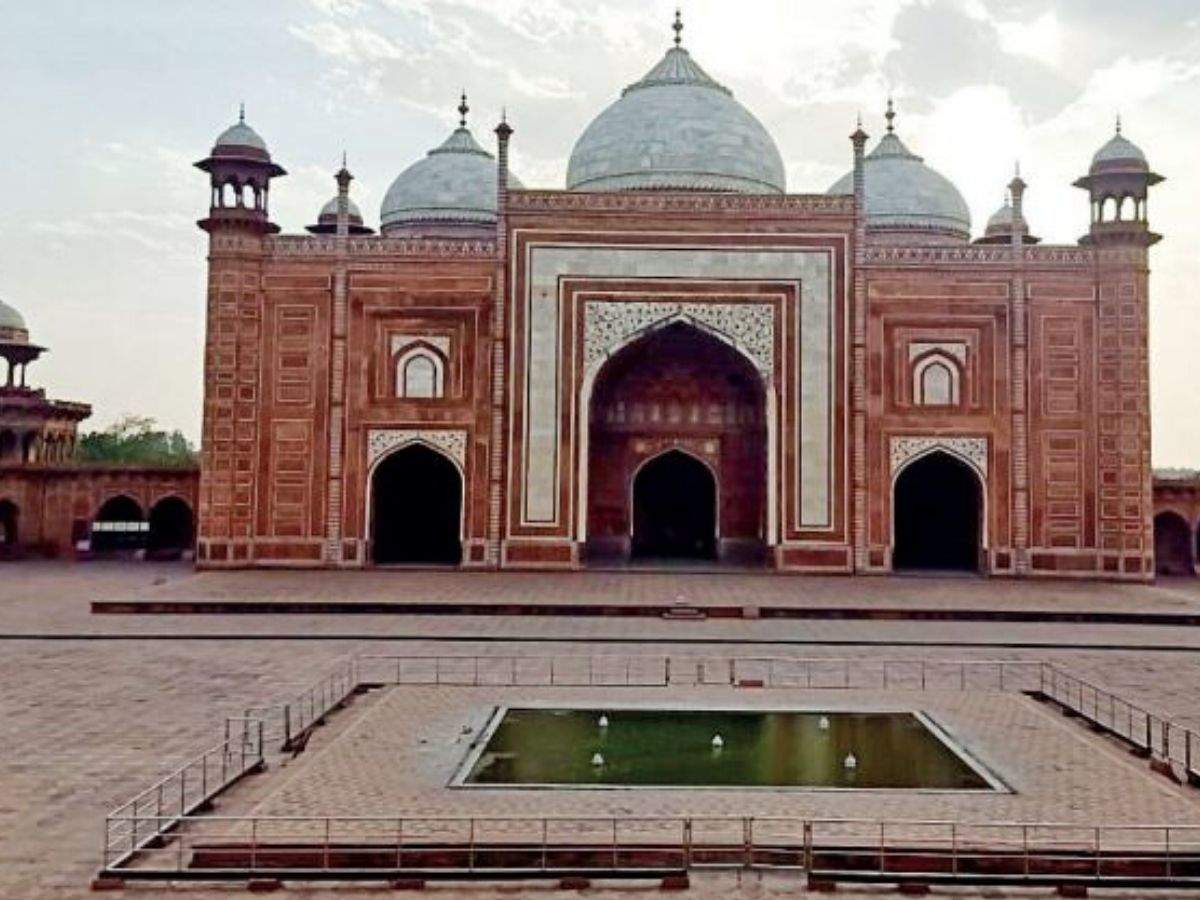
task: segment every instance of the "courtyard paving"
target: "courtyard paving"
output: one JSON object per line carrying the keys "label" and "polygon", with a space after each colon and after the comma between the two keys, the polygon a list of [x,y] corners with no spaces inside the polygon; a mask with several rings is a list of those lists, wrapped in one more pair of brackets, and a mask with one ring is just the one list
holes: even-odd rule
{"label": "courtyard paving", "polygon": [[[1012,657],[1050,659],[1167,714],[1200,726],[1200,654],[1185,648],[1200,645],[1193,629],[1108,627],[1064,624],[1019,627],[992,623],[682,622],[439,617],[226,616],[93,617],[86,611],[89,600],[146,594],[227,591],[240,596],[251,582],[259,593],[304,594],[302,579],[270,573],[231,573],[214,580],[177,566],[39,564],[0,566],[0,710],[4,723],[0,764],[0,898],[84,897],[100,856],[102,815],[110,808],[216,739],[224,717],[298,691],[339,660],[362,651],[415,654],[573,654],[592,652],[881,656],[867,641],[897,642],[886,655],[937,659]],[[761,576],[706,578],[603,573],[569,577],[567,587],[584,595],[612,577],[627,597],[660,596],[677,581],[726,602],[727,594],[762,589],[817,592],[823,604],[875,594],[887,602],[920,590],[897,579],[822,579],[813,583]],[[950,603],[960,589],[978,603],[1025,602],[1036,592],[1042,599],[1064,592],[1084,606],[1144,601],[1165,608],[1196,608],[1200,595],[1191,582],[1154,587],[1119,587],[1131,596],[1114,602],[1112,585],[1057,586],[946,579],[927,589]],[[421,590],[447,594],[544,590],[557,597],[565,590],[555,577],[523,576],[491,586],[479,576],[381,572],[347,581],[332,573],[307,574],[313,595]],[[694,896],[781,896],[795,892],[796,881],[714,876],[697,880]],[[1112,761],[1120,777],[1094,779],[1091,795],[1109,795],[1107,809],[1119,808],[1127,788],[1149,776]],[[1153,781],[1145,803],[1164,803],[1163,812],[1193,810],[1196,799],[1168,796],[1173,789]],[[446,896],[541,896],[542,888],[468,889],[430,888]],[[976,646],[1017,635],[1043,646],[1002,649]],[[295,889],[296,896],[346,896],[345,891]],[[186,889],[180,896],[231,896],[238,892]],[[1087,649],[1099,644],[1142,644],[1139,650]],[[588,893],[593,896],[629,896],[628,887]],[[272,770],[261,782],[264,793],[283,772]],[[155,896],[162,889],[129,889],[130,896]]]}

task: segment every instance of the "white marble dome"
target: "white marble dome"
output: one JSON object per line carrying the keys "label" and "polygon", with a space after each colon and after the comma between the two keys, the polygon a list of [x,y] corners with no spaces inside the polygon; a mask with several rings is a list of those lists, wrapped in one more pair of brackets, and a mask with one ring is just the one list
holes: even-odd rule
{"label": "white marble dome", "polygon": [[[902,142],[889,126],[889,131],[864,159],[865,203],[868,230],[942,239],[969,240],[971,221],[969,209],[961,194],[951,181],[927,165]],[[849,172],[829,189],[830,194],[853,194],[853,172]]]}
{"label": "white marble dome", "polygon": [[784,166],[776,144],[761,123],[733,97],[731,92],[707,75],[684,48],[675,45],[643,79],[631,85],[587,127],[575,145],[568,165],[567,188],[574,191],[695,190],[753,193],[783,193],[786,188]]}
{"label": "white marble dome", "polygon": [[[334,196],[321,208],[318,218],[319,220],[331,217],[335,219],[338,213],[338,197]],[[347,210],[350,221],[357,221],[358,225],[362,223],[362,215],[360,210],[356,203],[351,199],[347,197]]]}
{"label": "white marble dome", "polygon": [[1092,160],[1092,169],[1102,166],[1108,168],[1114,165],[1120,165],[1142,171],[1149,171],[1148,161],[1143,151],[1135,144],[1123,136],[1119,129],[1110,140],[1095,153]]}
{"label": "white marble dome", "polygon": [[0,340],[12,342],[28,342],[28,330],[25,320],[18,310],[0,300]]}
{"label": "white marble dome", "polygon": [[[382,232],[428,223],[445,224],[490,225],[496,222],[497,184],[497,165],[492,154],[484,150],[465,126],[457,127],[443,144],[429,152],[426,157],[403,171],[390,186],[381,207]],[[520,182],[510,172],[508,181],[513,188],[521,188]]]}

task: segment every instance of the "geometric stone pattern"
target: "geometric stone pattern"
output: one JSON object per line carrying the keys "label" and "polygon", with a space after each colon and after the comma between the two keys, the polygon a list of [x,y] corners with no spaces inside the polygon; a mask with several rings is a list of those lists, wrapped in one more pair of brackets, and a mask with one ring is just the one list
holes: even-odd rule
{"label": "geometric stone pattern", "polygon": [[425,429],[373,429],[368,433],[367,450],[367,462],[368,468],[389,452],[413,443],[421,443],[441,451],[457,463],[461,471],[465,469],[466,459],[467,431],[463,430]]}
{"label": "geometric stone pattern", "polygon": [[927,453],[933,450],[944,450],[971,463],[986,480],[988,472],[988,439],[984,437],[903,436],[892,436],[890,448],[890,471],[893,475],[913,458]]}
{"label": "geometric stone pattern", "polygon": [[679,321],[696,323],[743,350],[753,361],[759,372],[769,379],[774,373],[775,319],[773,306],[769,304],[740,304],[715,302],[697,303],[589,301],[585,308],[584,341],[584,368],[590,371],[594,363],[605,358],[640,332],[648,332],[661,324]]}

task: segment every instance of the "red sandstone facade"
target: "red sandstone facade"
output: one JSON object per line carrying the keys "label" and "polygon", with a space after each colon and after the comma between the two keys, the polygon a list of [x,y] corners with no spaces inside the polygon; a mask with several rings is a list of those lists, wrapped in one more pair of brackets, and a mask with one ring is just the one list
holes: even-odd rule
{"label": "red sandstone facade", "polygon": [[494,160],[467,130],[464,96],[458,130],[396,179],[382,203],[380,236],[373,236],[349,197],[350,172],[337,172],[338,191],[305,236],[281,235],[268,216],[271,181],[284,173],[242,116],[197,166],[210,175],[208,316],[197,559],[202,566],[356,566],[432,562],[474,568],[569,569],[672,557],[793,572],[864,573],[947,567],[1004,575],[1150,579],[1154,573],[1147,351],[1148,189],[1162,180],[1119,128],[1076,185],[1088,192],[1092,227],[1076,246],[1040,245],[1025,223],[1020,175],[1009,184],[1011,199],[971,244],[969,210],[955,188],[898,139],[889,101],[886,134],[869,154],[861,127],[852,135],[853,171],[823,195],[788,194],[782,158],[765,128],[690,57],[676,16],[674,47],[585,130],[572,152],[565,191],[526,190],[508,173],[509,126],[501,121]]}
{"label": "red sandstone facade", "polygon": [[[696,193],[600,194],[502,189],[499,226],[491,239],[277,236],[262,216],[216,209],[203,225],[211,233],[199,550],[201,566],[364,566],[372,563],[372,515],[420,516],[421,510],[372,510],[372,468],[389,448],[419,441],[453,457],[462,477],[461,562],[462,566],[570,568],[628,550],[633,509],[625,499],[638,466],[667,448],[686,450],[717,472],[721,555],[792,572],[887,572],[893,567],[895,477],[907,459],[937,451],[967,462],[980,482],[979,569],[996,574],[1149,579],[1154,571],[1146,351],[1147,244],[1143,231],[1105,234],[1101,224],[1081,246],[899,244],[869,241],[854,196],[746,197]],[[564,245],[687,252],[810,253],[827,265],[829,347],[822,466],[798,475],[810,438],[794,397],[805,389],[795,353],[804,305],[796,279],[729,270],[737,277],[670,275],[557,273],[557,319],[550,340],[555,367],[551,441],[530,449],[531,382],[531,247]],[[588,303],[654,303],[695,339],[695,355],[662,348],[675,367],[667,377],[613,386],[601,370],[591,393],[582,309]],[[721,351],[739,343],[687,309],[707,306],[728,315],[750,305],[770,323],[766,401],[732,376],[706,384],[712,366],[745,370],[752,356]],[[397,398],[395,336],[420,335],[444,348],[444,391],[438,399]],[[921,404],[920,364],[929,353],[954,367],[949,403]],[[680,412],[625,421],[612,412],[623,396]],[[544,466],[547,446],[555,458],[548,482],[529,478],[530,466]],[[806,501],[816,473],[826,508]]]}

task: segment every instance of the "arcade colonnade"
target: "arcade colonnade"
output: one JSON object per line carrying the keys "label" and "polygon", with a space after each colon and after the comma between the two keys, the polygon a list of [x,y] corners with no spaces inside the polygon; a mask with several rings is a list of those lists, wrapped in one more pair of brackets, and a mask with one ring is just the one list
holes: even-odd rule
{"label": "arcade colonnade", "polygon": [[53,556],[144,555],[148,558],[190,557],[194,547],[198,473],[193,469],[27,465],[0,469],[0,557]]}

